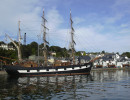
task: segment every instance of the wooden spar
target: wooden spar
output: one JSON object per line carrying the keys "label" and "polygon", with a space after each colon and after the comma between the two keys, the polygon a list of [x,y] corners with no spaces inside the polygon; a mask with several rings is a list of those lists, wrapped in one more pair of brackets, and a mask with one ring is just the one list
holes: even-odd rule
{"label": "wooden spar", "polygon": [[7,36],[17,49],[18,51],[18,60],[21,61],[22,61],[21,46],[21,39],[20,26],[20,21],[18,22],[19,26],[19,40],[17,45],[14,41],[15,40],[10,39],[12,38],[6,34],[5,35]]}
{"label": "wooden spar", "polygon": [[70,31],[71,35],[71,48],[72,52],[73,64],[75,64],[75,51],[74,44],[75,46],[74,35],[74,31],[72,18],[71,13],[71,9],[70,11],[70,16],[71,28],[71,33]]}
{"label": "wooden spar", "polygon": [[6,35],[14,45],[17,49],[18,51],[18,60],[21,61],[22,61],[21,52],[21,48],[20,50],[19,45],[14,42],[11,38],[11,37],[6,34]]}
{"label": "wooden spar", "polygon": [[19,43],[18,48],[19,50],[18,55],[19,61],[22,61],[22,57],[21,50],[21,41],[22,37],[21,39],[21,34],[20,23],[20,19],[18,23],[19,25],[19,38],[18,45]]}
{"label": "wooden spar", "polygon": [[44,60],[44,66],[47,66],[47,49],[46,45],[49,44],[46,40],[46,33],[47,35],[46,30],[50,30],[46,27],[46,23],[47,21],[44,16],[44,8],[43,10],[43,14],[42,18],[43,22],[42,27],[43,25],[43,38],[44,46],[43,50]]}

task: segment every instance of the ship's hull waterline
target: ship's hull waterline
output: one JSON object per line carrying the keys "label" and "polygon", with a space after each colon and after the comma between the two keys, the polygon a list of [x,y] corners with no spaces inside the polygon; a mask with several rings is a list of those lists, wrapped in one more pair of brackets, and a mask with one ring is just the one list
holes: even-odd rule
{"label": "ship's hull waterline", "polygon": [[64,66],[48,67],[23,67],[19,65],[14,65],[16,66],[12,65],[5,65],[4,67],[7,73],[11,76],[49,76],[64,75],[77,75],[86,74],[90,74],[91,69],[92,67],[92,63],[85,63],[87,64],[80,65],[76,65]]}

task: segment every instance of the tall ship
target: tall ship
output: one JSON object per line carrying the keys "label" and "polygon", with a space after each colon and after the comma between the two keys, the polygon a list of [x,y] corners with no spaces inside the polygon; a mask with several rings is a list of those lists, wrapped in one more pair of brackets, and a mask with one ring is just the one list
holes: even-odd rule
{"label": "tall ship", "polygon": [[56,66],[48,66],[47,63],[47,48],[46,46],[48,43],[46,39],[46,30],[48,30],[47,26],[46,28],[46,23],[47,21],[44,16],[44,9],[43,11],[42,19],[43,23],[42,25],[43,27],[43,37],[44,45],[43,50],[44,60],[44,64],[41,66],[37,66],[37,64],[33,64],[33,66],[31,63],[30,67],[25,66],[27,62],[22,62],[21,49],[20,47],[21,43],[20,25],[20,21],[19,24],[19,40],[17,45],[7,34],[6,34],[8,37],[10,39],[17,49],[18,53],[18,58],[19,62],[18,64],[10,65],[5,65],[4,67],[6,72],[11,76],[47,76],[64,75],[75,75],[90,74],[91,69],[93,65],[93,63],[91,61],[87,63],[81,64],[76,64],[75,61],[75,50],[74,46],[75,46],[74,36],[74,32],[73,23],[71,15],[71,10],[70,13],[70,18],[71,32],[70,30],[71,38],[71,43],[72,59],[72,64],[68,64],[63,66],[64,65]]}

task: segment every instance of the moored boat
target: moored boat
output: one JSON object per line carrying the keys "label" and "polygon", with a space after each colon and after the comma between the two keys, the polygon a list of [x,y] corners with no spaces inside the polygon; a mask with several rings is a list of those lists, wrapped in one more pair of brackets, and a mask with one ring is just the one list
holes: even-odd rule
{"label": "moored boat", "polygon": [[[76,65],[75,62],[75,54],[74,56],[75,50],[74,48],[75,42],[73,37],[74,33],[74,28],[72,26],[73,22],[71,16],[71,11],[70,14],[71,30],[71,43],[72,57],[73,61],[72,64],[64,66],[47,66],[47,49],[46,45],[49,43],[46,41],[46,33],[47,35],[46,30],[48,29],[45,25],[46,21],[47,21],[44,17],[44,11],[43,9],[43,14],[42,18],[43,20],[43,24],[42,24],[44,31],[43,29],[43,34],[44,48],[43,46],[44,52],[43,51],[44,57],[44,65],[40,66],[36,66],[36,65],[34,66],[26,67],[23,65],[19,63],[20,64],[14,65],[5,65],[4,67],[7,73],[12,76],[46,76],[63,75],[73,75],[86,74],[90,74],[90,73],[93,63],[91,62],[83,64],[80,64]],[[18,54],[19,62],[22,62],[22,58],[21,54],[20,45],[21,44],[20,41],[21,37],[20,32],[20,23],[19,26],[19,42],[18,44],[14,44],[16,43],[7,35],[16,47],[18,51]]]}
{"label": "moored boat", "polygon": [[12,75],[15,76],[48,76],[63,75],[75,75],[86,74],[90,74],[91,69],[92,65],[92,63],[88,63],[81,65],[77,65],[63,66],[59,66],[53,67],[55,66],[50,66],[42,67],[44,66],[38,67],[26,67],[18,65],[5,65],[4,67],[7,73],[12,76]]}

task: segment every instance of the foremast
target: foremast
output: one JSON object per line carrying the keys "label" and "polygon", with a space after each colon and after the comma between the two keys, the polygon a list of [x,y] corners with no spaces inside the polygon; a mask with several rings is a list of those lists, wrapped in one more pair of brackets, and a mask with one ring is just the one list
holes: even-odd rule
{"label": "foremast", "polygon": [[22,40],[21,33],[20,24],[20,20],[18,21],[19,27],[19,38],[18,43],[18,47],[19,51],[18,49],[18,55],[19,61],[22,61],[22,57],[21,48],[21,38]]}
{"label": "foremast", "polygon": [[47,21],[44,16],[44,8],[43,10],[42,22],[43,24],[42,23],[43,29],[43,39],[44,45],[43,49],[44,61],[44,66],[47,66],[47,46],[45,45],[49,44],[46,39],[46,33],[47,35],[46,30],[50,30],[46,27],[46,23]]}
{"label": "foremast", "polygon": [[72,54],[73,62],[73,66],[75,63],[75,49],[74,45],[76,45],[75,41],[74,40],[74,33],[73,22],[71,14],[71,9],[70,12],[70,17],[71,29],[70,33],[71,35],[71,46]]}

